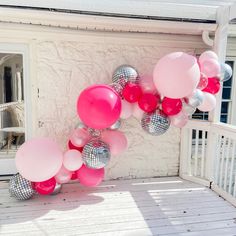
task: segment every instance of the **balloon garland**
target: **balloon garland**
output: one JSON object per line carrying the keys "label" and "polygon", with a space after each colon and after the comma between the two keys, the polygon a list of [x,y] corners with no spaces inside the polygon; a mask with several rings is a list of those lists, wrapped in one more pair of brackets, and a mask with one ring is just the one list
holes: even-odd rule
{"label": "balloon garland", "polygon": [[162,57],[157,63],[154,69],[153,76],[140,76],[135,68],[128,65],[122,65],[115,70],[112,77],[112,84],[108,85],[102,84],[89,86],[80,93],[77,102],[77,112],[81,121],[76,129],[72,130],[68,142],[68,149],[63,153],[55,142],[48,138],[38,138],[27,141],[17,150],[15,161],[19,173],[11,177],[9,190],[11,195],[20,200],[25,200],[30,198],[36,193],[43,195],[60,193],[61,185],[72,180],[77,180],[84,186],[92,187],[100,184],[104,177],[104,167],[108,164],[111,157],[118,155],[127,149],[128,143],[124,134],[119,130],[122,120],[133,116],[140,120],[141,127],[148,133],[155,136],[164,134],[171,125],[180,128],[185,126],[190,116],[198,109],[204,112],[213,110],[216,105],[216,95],[220,90],[222,82],[228,80],[232,75],[232,70],[228,65],[219,63],[217,55],[212,51],[206,51],[200,55],[199,59],[183,52],[175,52]]}

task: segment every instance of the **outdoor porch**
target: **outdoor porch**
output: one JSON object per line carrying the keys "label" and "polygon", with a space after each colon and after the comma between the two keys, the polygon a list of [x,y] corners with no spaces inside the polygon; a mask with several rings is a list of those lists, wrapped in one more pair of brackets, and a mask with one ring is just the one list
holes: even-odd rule
{"label": "outdoor porch", "polygon": [[165,177],[159,178],[132,180],[107,181],[95,188],[84,188],[76,183],[73,183],[64,185],[61,193],[55,196],[37,197],[28,201],[18,201],[13,198],[9,198],[8,187],[8,182],[0,182],[1,204],[0,202],[1,214],[0,219],[1,235],[103,235],[136,235],[134,236],[144,235],[235,235],[236,231],[236,212],[234,207],[210,189],[201,185],[190,182],[177,177]]}

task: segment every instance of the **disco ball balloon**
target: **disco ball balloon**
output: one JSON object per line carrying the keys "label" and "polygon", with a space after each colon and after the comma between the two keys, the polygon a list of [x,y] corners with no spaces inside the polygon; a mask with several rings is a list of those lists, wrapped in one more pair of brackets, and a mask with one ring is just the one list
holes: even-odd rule
{"label": "disco ball balloon", "polygon": [[33,196],[35,192],[32,186],[32,182],[24,178],[18,173],[18,174],[13,175],[10,180],[9,185],[9,191],[11,196],[14,197],[19,200],[25,200],[29,199]]}
{"label": "disco ball balloon", "polygon": [[168,117],[162,112],[160,111],[155,111],[157,112],[149,113],[144,113],[144,114],[141,121],[141,125],[144,130],[150,134],[154,136],[156,136],[164,134],[168,129],[170,125],[170,121]]}
{"label": "disco ball balloon", "polygon": [[122,92],[123,94],[123,87],[118,83],[113,83],[108,85],[115,90],[121,98],[123,96]]}
{"label": "disco ball balloon", "polygon": [[233,73],[231,66],[225,63],[222,63],[221,66],[221,74],[220,78],[221,76],[221,81],[224,82],[228,80],[232,77]]}
{"label": "disco ball balloon", "polygon": [[120,119],[116,121],[113,125],[108,128],[108,129],[112,130],[116,130],[120,128],[121,124],[121,119]]}
{"label": "disco ball balloon", "polygon": [[137,84],[139,80],[138,72],[132,67],[128,65],[123,65],[119,67],[118,67],[113,74],[112,79],[113,83],[117,83],[124,87],[127,82],[135,83]]}
{"label": "disco ball balloon", "polygon": [[192,95],[188,97],[187,96],[184,100],[186,103],[187,104],[192,107],[195,108],[201,105],[203,101],[204,97],[204,95],[202,91],[198,89],[196,89]]}
{"label": "disco ball balloon", "polygon": [[53,191],[50,195],[56,195],[60,193],[62,188],[62,184],[56,183],[56,185]]}
{"label": "disco ball balloon", "polygon": [[92,128],[88,128],[87,130],[92,137],[100,137],[101,135],[101,130],[94,129]]}
{"label": "disco ball balloon", "polygon": [[196,112],[197,108],[192,106],[188,104],[183,100],[182,101],[182,110],[187,116],[191,116]]}
{"label": "disco ball balloon", "polygon": [[108,145],[104,142],[98,139],[93,139],[95,140],[92,140],[85,145],[82,153],[82,157],[85,165],[90,168],[97,169],[99,169],[105,167],[108,163],[110,159],[110,150]]}

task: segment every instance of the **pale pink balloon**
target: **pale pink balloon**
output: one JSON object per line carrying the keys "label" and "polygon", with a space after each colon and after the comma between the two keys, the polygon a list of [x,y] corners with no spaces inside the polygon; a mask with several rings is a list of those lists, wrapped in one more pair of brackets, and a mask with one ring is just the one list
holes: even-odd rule
{"label": "pale pink balloon", "polygon": [[156,94],[157,92],[157,90],[155,84],[154,84],[152,75],[144,75],[142,76],[141,76],[139,80],[139,84],[144,94],[145,93],[149,93]]}
{"label": "pale pink balloon", "polygon": [[63,164],[66,169],[70,171],[74,171],[79,169],[82,165],[83,163],[82,156],[81,152],[78,151],[74,149],[70,149],[72,150],[69,150],[64,153]]}
{"label": "pale pink balloon", "polygon": [[199,58],[199,63],[202,64],[203,62],[204,61],[209,59],[213,59],[218,60],[218,57],[216,53],[212,51],[208,50],[210,51],[206,51],[201,54]]}
{"label": "pale pink balloon", "polygon": [[204,60],[200,65],[200,69],[203,74],[204,74],[209,78],[215,77],[220,74],[220,70],[221,70],[220,64],[217,60],[213,59],[207,59],[209,60]]}
{"label": "pale pink balloon", "polygon": [[17,169],[20,174],[25,178],[33,182],[42,182],[47,180],[53,177],[60,169],[62,165],[63,159],[63,154],[58,144],[49,138],[36,138],[26,142],[22,145],[21,145],[16,154],[15,160]]}
{"label": "pale pink balloon", "polygon": [[169,117],[171,121],[171,125],[175,127],[181,128],[183,127],[187,124],[188,120],[188,115],[182,111],[180,112],[176,115],[172,116],[169,116]]}
{"label": "pale pink balloon", "polygon": [[55,176],[56,182],[60,184],[63,184],[69,182],[71,178],[72,174],[72,172],[68,170],[63,166],[62,166],[58,173]]}
{"label": "pale pink balloon", "polygon": [[111,154],[115,156],[120,154],[126,150],[128,145],[127,139],[123,132],[119,131],[114,131],[106,130],[108,131],[104,131],[101,136],[102,140],[109,145]]}
{"label": "pale pink balloon", "polygon": [[161,58],[157,63],[154,69],[153,75],[154,79],[154,83],[157,89],[160,94],[166,97],[175,99],[178,98],[182,98],[187,96],[191,94],[197,86],[199,82],[200,76],[200,72],[197,60],[194,56],[187,54],[183,52],[175,52],[167,55]]}
{"label": "pale pink balloon", "polygon": [[216,97],[212,94],[205,92],[203,92],[204,96],[203,97],[203,101],[201,105],[199,106],[198,107],[199,110],[205,112],[212,111],[216,106]]}
{"label": "pale pink balloon", "polygon": [[133,104],[133,115],[136,119],[141,120],[143,116],[144,112],[139,106],[138,103],[134,103],[136,104]]}
{"label": "pale pink balloon", "polygon": [[71,143],[76,146],[81,147],[82,147],[89,141],[90,137],[89,133],[83,128],[78,128],[80,129],[75,129],[71,132],[70,139]]}
{"label": "pale pink balloon", "polygon": [[121,113],[120,117],[123,119],[127,119],[127,118],[131,117],[133,111],[132,106],[133,105],[125,100],[122,100],[122,104]]}

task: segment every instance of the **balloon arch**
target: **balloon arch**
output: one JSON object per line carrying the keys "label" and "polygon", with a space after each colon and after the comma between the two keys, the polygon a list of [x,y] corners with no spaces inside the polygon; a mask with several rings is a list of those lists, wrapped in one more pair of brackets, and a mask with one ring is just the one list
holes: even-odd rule
{"label": "balloon arch", "polygon": [[127,149],[128,143],[126,137],[119,129],[121,121],[133,116],[139,120],[144,131],[152,135],[160,135],[165,133],[170,125],[180,128],[186,125],[190,116],[198,109],[204,112],[213,110],[216,105],[216,96],[221,87],[221,82],[228,80],[232,74],[232,69],[226,64],[220,64],[217,55],[212,51],[206,51],[197,58],[183,52],[175,52],[162,57],[157,63],[153,72],[153,76],[145,76],[139,75],[136,69],[128,65],[123,65],[117,68],[113,74],[112,79],[113,83],[109,85],[101,84],[93,85],[84,89],[78,97],[77,106],[77,112],[81,122],[77,128],[72,130],[68,142],[68,149],[63,153],[55,142],[48,138],[38,138],[27,141],[20,147],[16,154],[16,166],[19,172],[11,178],[9,189],[11,195],[18,199],[23,200],[29,199],[36,193],[44,195],[60,192],[61,185],[71,180],[78,180],[82,185],[91,187],[96,186],[104,179],[104,168],[109,162],[111,156],[118,155]]}

